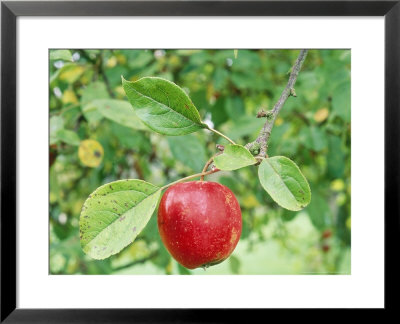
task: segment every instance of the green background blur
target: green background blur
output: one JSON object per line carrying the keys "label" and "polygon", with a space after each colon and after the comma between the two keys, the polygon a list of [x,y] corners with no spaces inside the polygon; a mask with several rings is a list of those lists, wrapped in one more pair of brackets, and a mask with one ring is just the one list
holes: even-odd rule
{"label": "green background blur", "polygon": [[[116,255],[101,261],[93,260],[81,250],[79,239],[79,217],[81,208],[88,195],[102,184],[125,178],[137,178],[162,186],[175,180],[201,171],[207,159],[216,152],[215,143],[226,144],[223,139],[206,130],[184,136],[170,137],[127,127],[104,117],[95,111],[85,109],[93,100],[110,98],[127,100],[121,85],[121,74],[129,81],[146,76],[157,76],[173,81],[187,92],[205,121],[240,144],[245,144],[255,139],[265,120],[254,117],[260,109],[271,110],[287,82],[291,68],[297,57],[299,50],[158,50],[76,50],[50,51],[50,213],[49,218],[50,274],[334,274],[350,274],[350,206],[351,200],[350,177],[350,74],[351,54],[349,50],[310,50],[295,86],[297,97],[289,97],[277,119],[269,143],[268,156],[284,155],[296,162],[310,183],[312,194],[312,202],[300,212],[290,212],[279,207],[262,188],[257,177],[257,167],[248,167],[232,172],[221,172],[208,176],[207,180],[219,182],[229,187],[235,194],[241,206],[243,218],[243,231],[238,245],[230,258],[220,264],[206,269],[187,270],[172,259],[162,244],[158,232],[155,212],[144,230],[133,243]],[[98,141],[104,149],[104,157],[97,157],[98,167],[88,167],[78,154],[79,143],[87,138]]]}

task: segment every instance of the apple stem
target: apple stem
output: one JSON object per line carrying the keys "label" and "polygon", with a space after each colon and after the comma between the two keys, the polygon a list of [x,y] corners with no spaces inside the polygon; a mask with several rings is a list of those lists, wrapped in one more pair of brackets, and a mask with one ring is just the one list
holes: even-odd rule
{"label": "apple stem", "polygon": [[221,171],[218,169],[214,169],[216,170],[212,170],[205,172],[199,173],[183,178],[166,185],[160,188],[162,189],[159,190],[163,190],[177,183],[184,182],[184,181],[192,179],[198,177],[204,177],[205,175],[209,175],[216,172]]}
{"label": "apple stem", "polygon": [[208,127],[209,130],[219,135],[224,138],[228,141],[234,145],[236,144],[235,142],[225,135],[218,131],[210,127]]}
{"label": "apple stem", "polygon": [[[202,171],[202,173],[205,173],[210,165],[211,165],[214,159],[215,155],[211,157],[207,162],[204,167]],[[204,174],[200,177],[200,181],[203,181],[204,179]]]}

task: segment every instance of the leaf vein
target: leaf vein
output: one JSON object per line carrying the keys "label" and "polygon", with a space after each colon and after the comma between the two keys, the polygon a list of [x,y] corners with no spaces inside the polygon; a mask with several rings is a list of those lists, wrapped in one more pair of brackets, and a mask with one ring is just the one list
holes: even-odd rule
{"label": "leaf vein", "polygon": [[161,102],[157,101],[156,100],[141,93],[132,87],[131,89],[137,93],[138,95],[148,99],[149,100],[156,103],[161,105],[169,110],[171,110],[171,112],[175,112],[176,113],[180,116],[191,122],[200,126],[202,126],[201,125],[200,121],[196,121],[192,120],[181,113],[175,110],[170,107],[169,107]]}

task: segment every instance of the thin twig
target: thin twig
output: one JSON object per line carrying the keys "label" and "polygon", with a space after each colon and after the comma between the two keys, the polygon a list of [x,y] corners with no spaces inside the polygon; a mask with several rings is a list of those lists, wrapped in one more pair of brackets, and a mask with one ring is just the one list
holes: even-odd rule
{"label": "thin twig", "polygon": [[204,179],[204,174],[207,170],[209,166],[213,163],[215,156],[219,154],[218,153],[214,155],[206,162],[206,163],[202,171],[202,175],[203,174],[200,178],[200,181],[203,181]]}
{"label": "thin twig", "polygon": [[246,148],[250,150],[257,144],[260,149],[258,156],[264,158],[267,154],[267,145],[271,132],[273,126],[277,116],[282,108],[284,104],[290,95],[295,96],[294,86],[296,82],[299,72],[306,57],[309,50],[303,49],[300,53],[296,61],[291,70],[290,76],[288,82],[279,99],[273,108],[258,136],[256,140],[250,143],[246,144]]}
{"label": "thin twig", "polygon": [[104,70],[103,64],[104,60],[104,50],[101,50],[100,55],[100,60],[98,70],[99,68],[99,72],[102,76],[104,82],[106,86],[107,91],[111,98],[115,98],[115,96],[113,92],[108,78]]}
{"label": "thin twig", "polygon": [[220,132],[210,127],[208,127],[209,130],[215,133],[224,138],[231,143],[235,145],[236,143],[228,137]]}

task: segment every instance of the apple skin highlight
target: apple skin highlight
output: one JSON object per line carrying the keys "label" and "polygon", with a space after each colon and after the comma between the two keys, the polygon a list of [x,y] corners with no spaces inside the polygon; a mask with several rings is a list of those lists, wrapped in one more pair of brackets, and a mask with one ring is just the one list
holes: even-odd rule
{"label": "apple skin highlight", "polygon": [[232,191],[227,187],[215,182],[199,181],[174,184],[166,190],[161,200],[158,211],[158,228],[162,241],[169,252],[180,264],[189,269],[194,269],[200,267],[206,267],[217,264],[228,258],[235,248],[240,238],[242,227],[242,220],[240,206]]}

